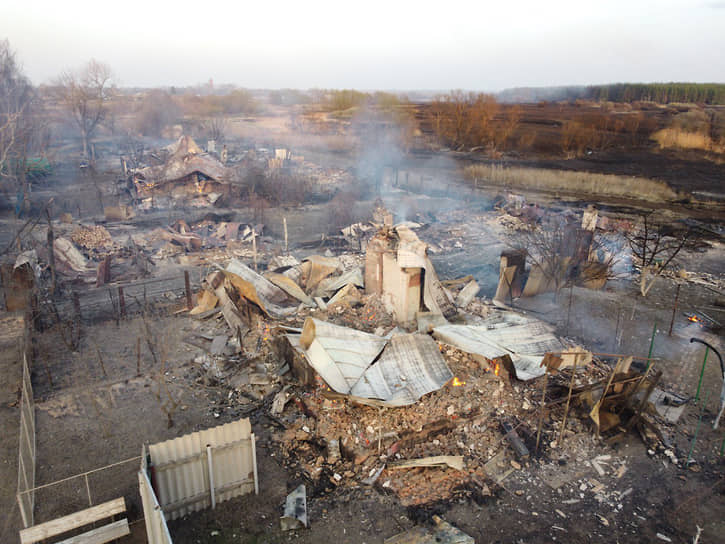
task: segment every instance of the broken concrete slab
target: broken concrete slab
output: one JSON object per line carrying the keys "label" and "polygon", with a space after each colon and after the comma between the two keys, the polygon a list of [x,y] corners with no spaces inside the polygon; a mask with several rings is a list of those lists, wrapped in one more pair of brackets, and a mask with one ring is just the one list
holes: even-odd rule
{"label": "broken concrete slab", "polygon": [[461,290],[456,298],[456,305],[460,308],[464,308],[475,298],[478,293],[480,289],[479,284],[474,280],[472,280]]}
{"label": "broken concrete slab", "polygon": [[287,496],[285,505],[284,514],[280,520],[281,529],[285,531],[308,527],[308,523],[306,497],[306,489],[304,484],[301,484]]}
{"label": "broken concrete slab", "polygon": [[434,514],[433,519],[436,525],[432,528],[422,527],[419,526],[394,536],[385,540],[383,544],[475,544],[475,540],[470,536],[448,523]]}
{"label": "broken concrete slab", "polygon": [[449,467],[460,471],[464,471],[464,463],[463,456],[449,456],[434,456],[423,458],[390,463],[388,465],[388,470],[405,469],[409,468],[430,467]]}
{"label": "broken concrete slab", "polygon": [[667,422],[672,424],[677,423],[684,411],[687,404],[687,399],[675,399],[676,395],[666,392],[656,387],[650,397],[648,402],[653,406],[658,415],[665,419]]}
{"label": "broken concrete slab", "polygon": [[432,332],[435,327],[437,327],[450,324],[442,314],[437,314],[430,312],[417,312],[416,317],[418,328],[418,332],[428,334]]}

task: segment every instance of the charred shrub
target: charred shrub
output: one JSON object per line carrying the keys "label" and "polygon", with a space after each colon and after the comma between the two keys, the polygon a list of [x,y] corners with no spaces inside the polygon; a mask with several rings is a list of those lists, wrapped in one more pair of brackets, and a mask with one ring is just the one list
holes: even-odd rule
{"label": "charred shrub", "polygon": [[351,189],[351,190],[338,192],[330,201],[329,206],[329,222],[331,229],[341,228],[354,222],[355,216],[355,208],[361,197],[360,191]]}

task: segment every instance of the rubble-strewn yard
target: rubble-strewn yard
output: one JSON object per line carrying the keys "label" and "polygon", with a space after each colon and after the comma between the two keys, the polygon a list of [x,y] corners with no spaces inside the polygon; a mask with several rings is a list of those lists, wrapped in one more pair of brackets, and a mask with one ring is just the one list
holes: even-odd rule
{"label": "rubble-strewn yard", "polygon": [[[380,542],[420,525],[436,530],[435,514],[480,542],[591,542],[691,541],[700,525],[703,541],[713,541],[722,529],[723,493],[722,429],[713,429],[723,377],[713,352],[698,387],[704,347],[689,342],[695,336],[719,349],[722,329],[720,242],[710,240],[686,254],[687,269],[660,274],[647,297],[642,297],[622,233],[633,219],[619,209],[584,218],[577,208],[531,205],[518,195],[503,194],[494,203],[419,196],[392,187],[381,199],[365,203],[372,216],[350,217],[350,225],[331,234],[287,233],[287,224],[304,223],[305,210],[282,210],[283,224],[265,225],[261,211],[221,207],[183,217],[137,210],[138,216],[99,222],[62,215],[27,244],[21,258],[3,271],[20,289],[26,280],[38,282],[26,302],[35,315],[33,381],[37,411],[37,484],[44,484],[141,454],[141,446],[249,416],[257,439],[260,494],[239,497],[170,523],[174,542],[321,542]],[[567,254],[561,279],[547,273],[554,265],[537,262],[512,271],[517,241],[551,219],[569,234],[556,240],[556,253]],[[90,483],[97,500],[126,495],[132,522],[142,516],[133,466]],[[36,517],[43,521],[85,506],[85,488],[48,489],[36,494]],[[279,522],[288,493],[305,484],[309,527],[284,532]],[[129,174],[149,206],[166,206],[150,177],[161,167],[144,167]],[[184,170],[177,199],[208,197],[207,177]],[[606,277],[586,275],[591,264],[611,266]],[[277,169],[297,160],[286,156],[265,158]],[[143,542],[143,524],[135,523],[131,540]],[[673,280],[680,282],[678,307],[673,310]],[[329,180],[323,168],[304,167]],[[350,175],[338,170],[332,184]],[[404,202],[406,215],[393,212]]]}

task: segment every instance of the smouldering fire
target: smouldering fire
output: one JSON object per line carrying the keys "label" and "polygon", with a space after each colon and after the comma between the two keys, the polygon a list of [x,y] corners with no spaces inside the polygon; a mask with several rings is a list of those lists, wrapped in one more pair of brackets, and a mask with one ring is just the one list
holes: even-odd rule
{"label": "smouldering fire", "polygon": [[452,386],[457,387],[466,385],[466,382],[464,381],[459,380],[459,378],[458,377],[454,377],[451,383],[452,383]]}
{"label": "smouldering fire", "polygon": [[692,315],[688,317],[688,319],[689,321],[697,323],[703,323],[703,320],[702,320],[695,315]]}
{"label": "smouldering fire", "polygon": [[500,372],[500,365],[499,363],[495,363],[494,370],[494,374],[497,376],[499,376]]}

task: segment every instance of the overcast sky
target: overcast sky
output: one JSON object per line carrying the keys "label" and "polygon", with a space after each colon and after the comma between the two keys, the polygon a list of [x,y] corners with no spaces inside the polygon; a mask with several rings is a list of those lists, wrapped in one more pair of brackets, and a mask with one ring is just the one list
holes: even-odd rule
{"label": "overcast sky", "polygon": [[110,65],[123,86],[184,86],[212,80],[217,84],[230,83],[249,88],[268,88],[449,89],[458,88],[493,91],[508,87],[603,83],[623,81],[694,81],[725,82],[725,0],[704,1],[698,0],[613,0],[590,2],[585,0],[485,1],[365,0],[358,2],[318,0],[238,0],[231,2],[128,0],[121,2],[70,0],[0,1],[0,39],[8,38],[33,82],[46,83],[65,69],[76,68],[93,57]]}

